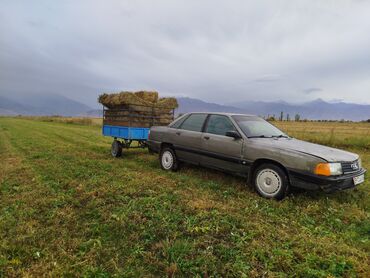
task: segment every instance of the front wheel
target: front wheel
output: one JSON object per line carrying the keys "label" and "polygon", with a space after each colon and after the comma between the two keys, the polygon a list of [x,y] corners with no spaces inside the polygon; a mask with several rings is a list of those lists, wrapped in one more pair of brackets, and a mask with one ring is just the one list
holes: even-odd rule
{"label": "front wheel", "polygon": [[159,157],[161,168],[165,170],[177,171],[179,167],[178,168],[178,163],[176,155],[173,149],[166,147],[161,150]]}
{"label": "front wheel", "polygon": [[255,172],[254,179],[254,185],[256,190],[260,196],[267,198],[272,198],[277,200],[281,200],[287,195],[289,188],[289,181],[287,176],[285,172],[279,166],[272,164],[264,164],[259,166]]}
{"label": "front wheel", "polygon": [[122,145],[118,140],[114,140],[111,147],[111,153],[113,157],[120,157],[122,154]]}

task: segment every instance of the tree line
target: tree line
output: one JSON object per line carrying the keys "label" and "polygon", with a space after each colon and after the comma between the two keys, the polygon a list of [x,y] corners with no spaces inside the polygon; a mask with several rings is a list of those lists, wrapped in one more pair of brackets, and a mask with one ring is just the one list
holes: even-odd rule
{"label": "tree line", "polygon": [[293,120],[291,117],[289,113],[286,114],[286,116],[282,110],[278,118],[275,114],[270,115],[270,113],[267,117],[263,117],[267,120],[270,121],[278,121],[276,120],[283,121],[293,121],[291,120],[297,121],[301,121],[301,117],[299,113],[295,114]]}
{"label": "tree line", "polygon": [[[267,117],[265,115],[263,118],[268,121],[294,121],[298,122],[301,121],[306,122],[310,121],[323,122],[342,122],[340,123],[347,122],[352,122],[354,121],[342,119],[338,120],[316,120],[302,119],[300,114],[296,113],[292,119],[289,113],[284,114],[283,110],[282,112],[281,110],[280,115],[276,116],[276,114],[271,114],[273,115],[268,114]],[[370,123],[370,119],[369,119],[361,121],[361,122],[365,122]]]}

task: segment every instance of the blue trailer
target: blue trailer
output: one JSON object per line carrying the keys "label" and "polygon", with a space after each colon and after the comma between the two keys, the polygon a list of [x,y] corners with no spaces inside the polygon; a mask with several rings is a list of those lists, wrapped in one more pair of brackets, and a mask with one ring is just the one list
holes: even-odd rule
{"label": "blue trailer", "polygon": [[[163,107],[155,107],[140,105],[126,105],[119,108],[108,108],[103,107],[103,119],[102,134],[113,138],[111,149],[112,156],[117,157],[121,157],[123,148],[146,148],[147,144],[146,143],[149,135],[150,127],[156,125],[166,125],[173,121],[174,117],[174,109],[170,109]],[[138,143],[134,146],[132,145],[133,141]]]}

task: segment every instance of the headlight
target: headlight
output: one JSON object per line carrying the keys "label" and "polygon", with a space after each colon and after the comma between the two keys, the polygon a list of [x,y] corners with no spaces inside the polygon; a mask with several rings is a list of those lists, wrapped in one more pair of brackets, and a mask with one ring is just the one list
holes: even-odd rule
{"label": "headlight", "polygon": [[341,175],[343,173],[341,163],[319,163],[315,168],[314,173],[318,175],[327,176]]}

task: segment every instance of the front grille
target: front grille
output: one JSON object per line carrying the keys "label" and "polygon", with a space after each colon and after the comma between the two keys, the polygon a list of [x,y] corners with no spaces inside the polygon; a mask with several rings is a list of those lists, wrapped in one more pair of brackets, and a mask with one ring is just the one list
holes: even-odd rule
{"label": "front grille", "polygon": [[341,163],[342,167],[343,174],[353,173],[358,171],[360,170],[359,163],[357,160],[356,161],[348,162],[343,162]]}

